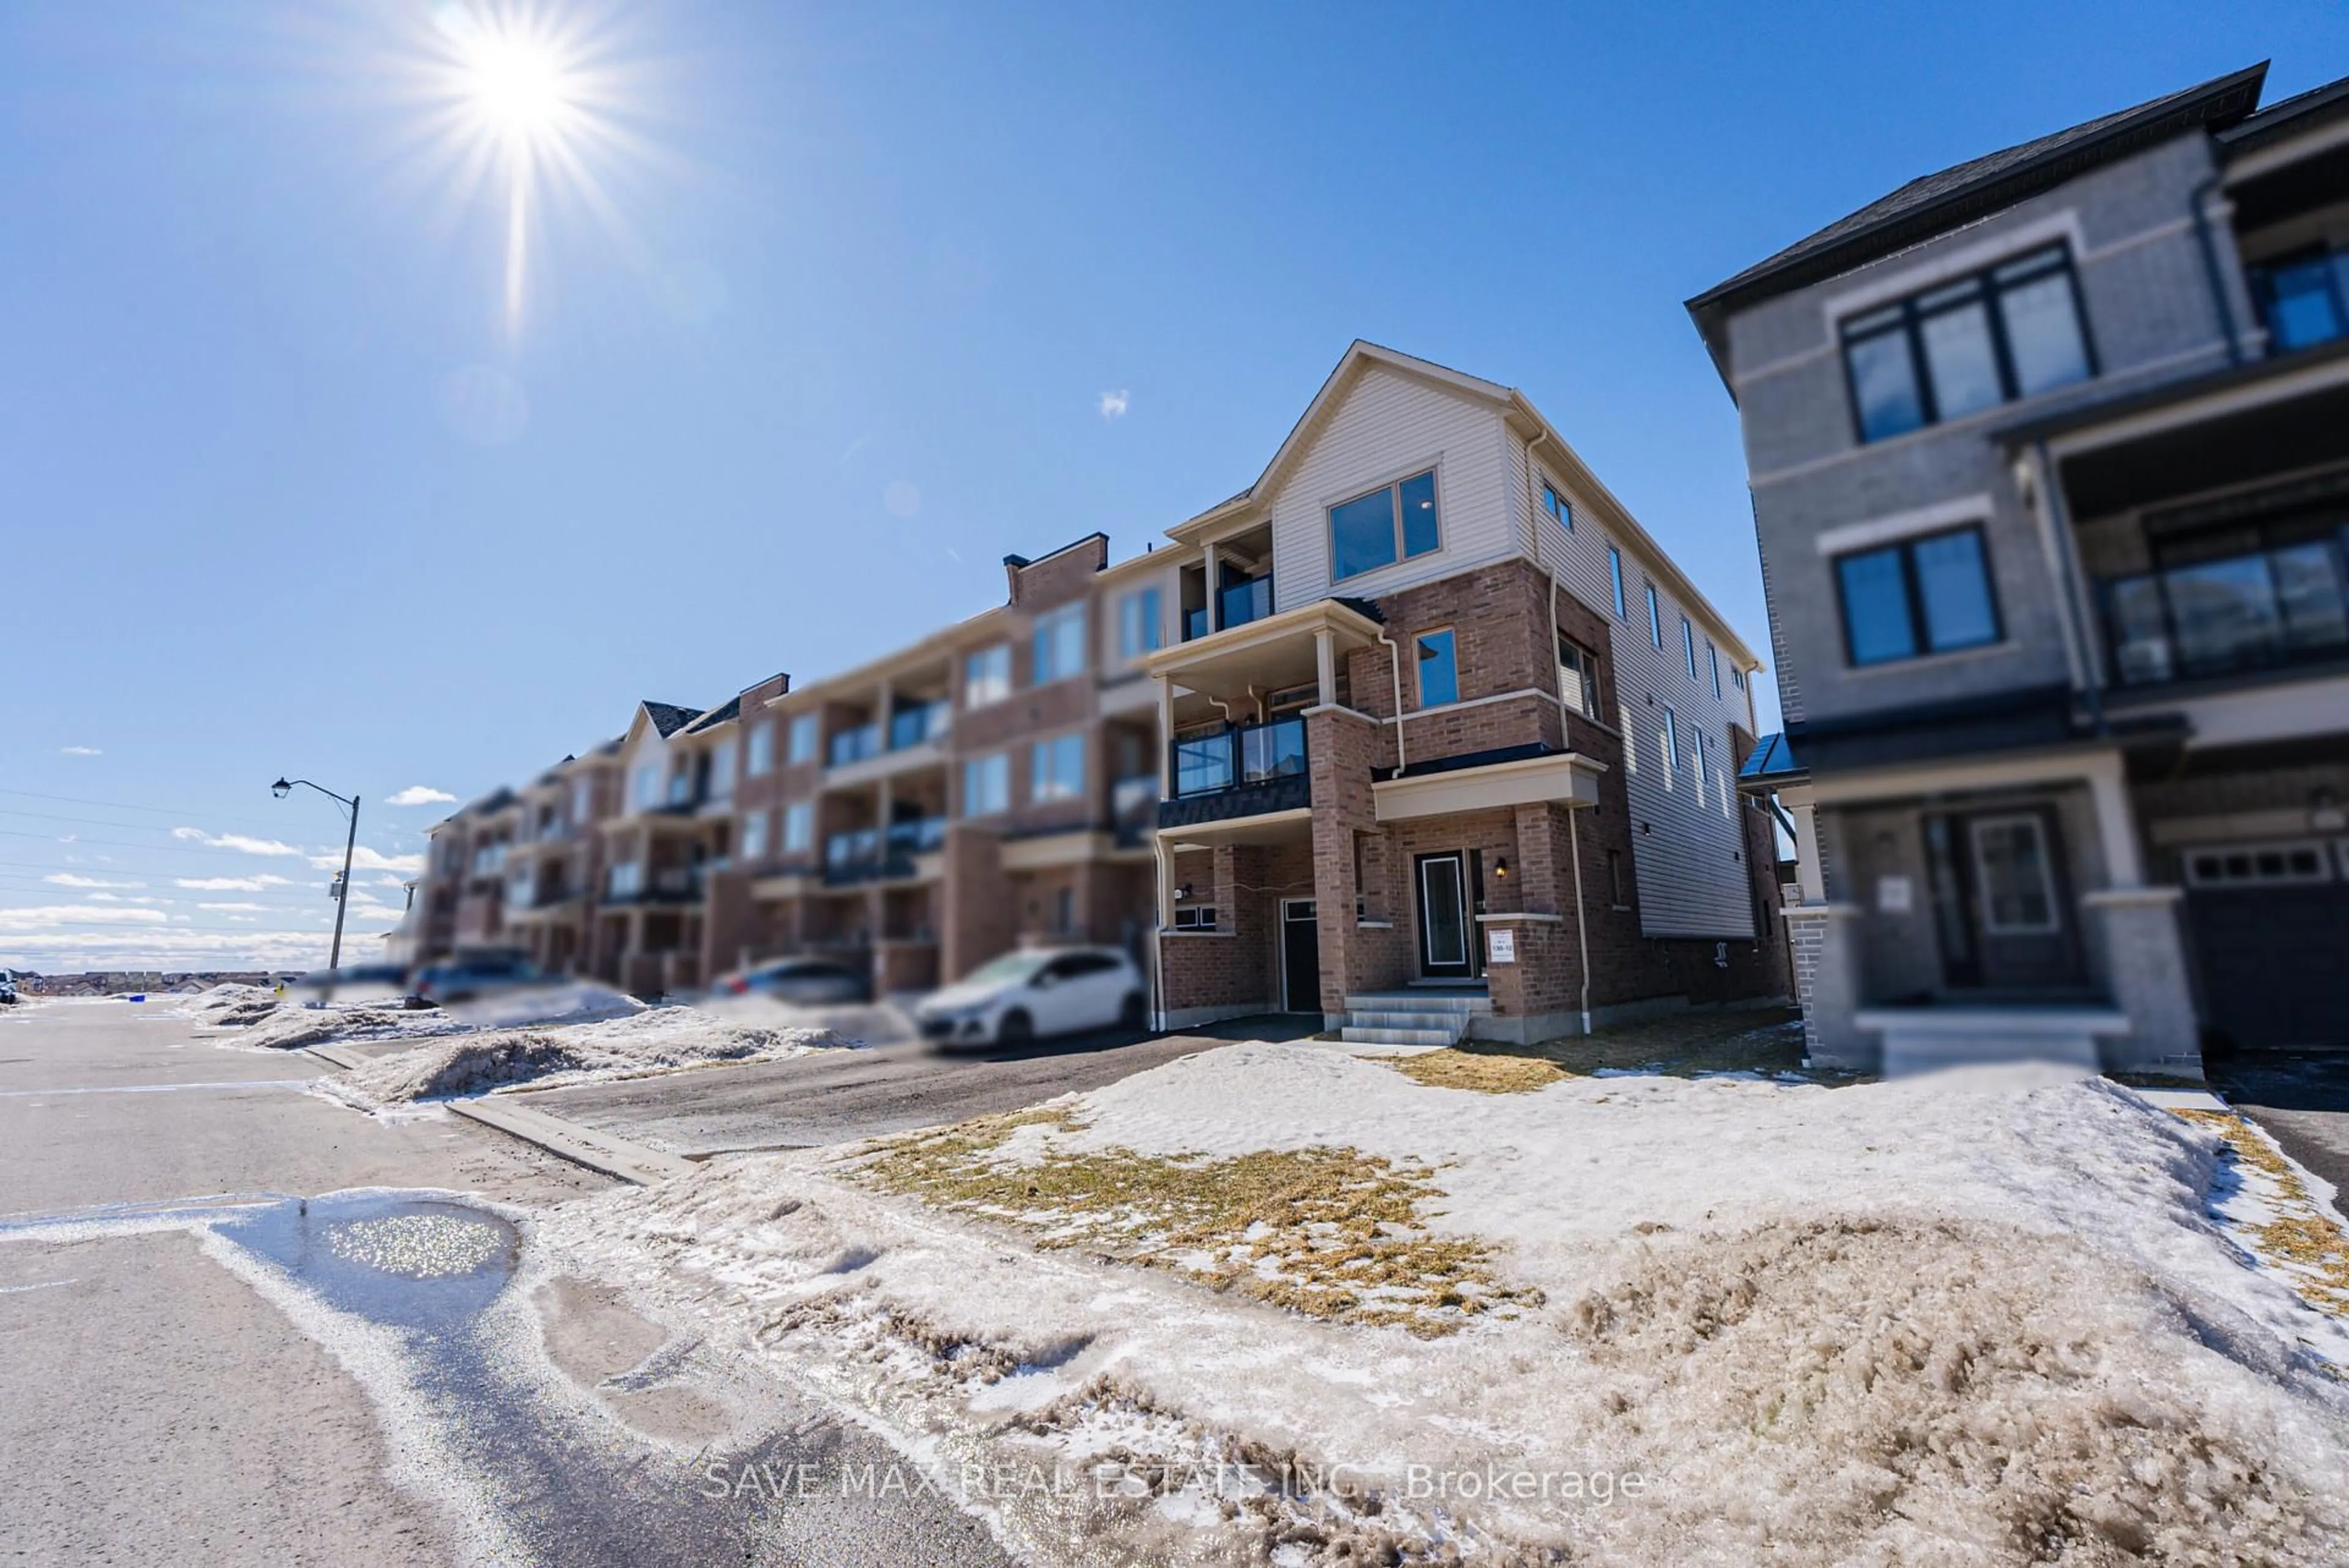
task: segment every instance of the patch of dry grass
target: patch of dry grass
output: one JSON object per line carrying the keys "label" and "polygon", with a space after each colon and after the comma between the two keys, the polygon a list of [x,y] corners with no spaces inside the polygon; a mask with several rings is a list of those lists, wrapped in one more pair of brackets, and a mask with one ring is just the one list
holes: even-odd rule
{"label": "patch of dry grass", "polygon": [[1449,1047],[1423,1052],[1371,1058],[1425,1086],[1495,1094],[1532,1092],[1575,1076],[1551,1061],[1537,1057]]}
{"label": "patch of dry grass", "polygon": [[2285,1271],[2299,1295],[2320,1310],[2335,1316],[2349,1317],[2349,1235],[2321,1209],[2296,1171],[2266,1140],[2232,1111],[2179,1108],[2173,1113],[2220,1136],[2226,1146],[2220,1158],[2249,1168],[2266,1179],[2276,1189],[2272,1204],[2294,1206],[2301,1211],[2246,1229],[2251,1248],[2265,1259],[2292,1265]]}
{"label": "patch of dry grass", "polygon": [[[1368,1156],[1350,1148],[1264,1150],[1223,1159],[1144,1155],[1126,1148],[1075,1150],[1056,1147],[1054,1135],[1078,1130],[1065,1109],[1048,1109],[987,1118],[891,1140],[856,1159],[850,1173],[864,1184],[1021,1228],[1042,1248],[1091,1250],[1109,1261],[1166,1269],[1327,1321],[1399,1327],[1429,1338],[1453,1333],[1482,1313],[1510,1313],[1540,1304],[1540,1293],[1500,1283],[1486,1245],[1429,1234],[1419,1205],[1440,1195],[1428,1167]],[[1005,1146],[1030,1127],[1041,1131],[1017,1153]]]}

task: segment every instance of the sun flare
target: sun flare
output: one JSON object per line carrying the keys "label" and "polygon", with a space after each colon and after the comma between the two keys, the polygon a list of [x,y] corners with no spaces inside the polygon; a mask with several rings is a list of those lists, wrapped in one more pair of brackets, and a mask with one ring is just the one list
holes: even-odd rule
{"label": "sun flare", "polygon": [[557,132],[572,105],[572,85],[554,47],[541,40],[483,30],[465,46],[464,90],[488,126],[511,137],[538,138]]}

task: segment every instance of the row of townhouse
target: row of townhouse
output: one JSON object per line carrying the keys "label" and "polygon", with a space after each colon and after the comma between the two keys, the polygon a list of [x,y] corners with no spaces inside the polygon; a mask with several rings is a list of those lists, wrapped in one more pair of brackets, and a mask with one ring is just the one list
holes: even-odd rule
{"label": "row of townhouse", "polygon": [[1351,346],[1253,485],[1120,563],[1096,533],[1035,561],[1008,556],[1003,603],[859,668],[804,686],[777,675],[708,712],[644,702],[620,738],[464,809],[438,827],[419,904],[419,954],[504,944],[642,992],[685,990],[757,959],[809,952],[854,955],[885,993],[925,990],[1024,943],[1071,941],[1127,947],[1152,975],[1154,1014],[1165,1027],[1278,1010],[1391,1037],[1555,1036],[1635,1010],[1785,995],[1793,984],[1770,817],[1734,783],[1754,746],[1754,654],[1519,391],[1361,342]]}
{"label": "row of townhouse", "polygon": [[1814,1051],[1859,1066],[2018,1042],[2125,1068],[2194,1074],[2207,1038],[2244,1046],[2349,1045],[2349,79],[2261,108],[2262,65],[1917,180],[1689,302],[1741,414],[1786,729],[1751,760],[1743,786],[1785,801],[1797,827],[1800,900],[1788,913]]}

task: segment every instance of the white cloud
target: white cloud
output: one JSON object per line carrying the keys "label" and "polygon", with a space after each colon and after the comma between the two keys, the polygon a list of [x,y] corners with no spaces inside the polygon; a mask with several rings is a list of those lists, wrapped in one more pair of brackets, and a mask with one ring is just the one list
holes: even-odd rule
{"label": "white cloud", "polygon": [[[0,965],[67,973],[85,969],[198,969],[312,968],[324,965],[329,946],[326,931],[243,930],[234,932],[149,925],[135,928],[12,934],[0,928]],[[377,942],[389,924],[372,930],[355,923],[345,934],[345,958],[350,962],[368,961],[380,951],[367,944]]]}
{"label": "white cloud", "polygon": [[387,803],[393,806],[409,807],[440,803],[453,803],[457,798],[450,793],[421,785],[411,785],[387,798]]}
{"label": "white cloud", "polygon": [[92,903],[87,904],[36,906],[0,909],[0,933],[41,933],[67,923],[140,924],[162,922],[166,918],[160,911]]}
{"label": "white cloud", "polygon": [[212,835],[200,829],[183,826],[172,829],[172,836],[176,839],[197,841],[210,847],[262,856],[297,856],[305,852],[295,846],[273,840],[264,840],[240,834]]}
{"label": "white cloud", "polygon": [[67,746],[58,748],[61,755],[79,757],[93,757],[102,755],[102,749],[82,746]]}
{"label": "white cloud", "polygon": [[389,889],[404,890],[407,884],[405,880],[398,875],[385,874],[376,877],[370,885]]}
{"label": "white cloud", "polygon": [[228,902],[222,903],[199,902],[196,906],[201,911],[245,913],[264,911],[269,907],[262,903],[247,902]]}
{"label": "white cloud", "polygon": [[133,889],[144,887],[145,883],[136,881],[118,881],[89,877],[72,872],[53,872],[41,879],[49,884],[78,889]]}
{"label": "white cloud", "polygon": [[[352,852],[353,872],[379,872],[420,874],[424,869],[424,857],[419,854],[397,856],[387,856],[368,846],[357,846]],[[341,852],[330,852],[310,855],[310,863],[318,869],[339,872],[344,860]]]}
{"label": "white cloud", "polygon": [[1101,417],[1105,420],[1115,420],[1126,415],[1130,406],[1130,391],[1123,389],[1106,391],[1100,394],[1097,406]]}
{"label": "white cloud", "polygon": [[249,877],[179,878],[174,880],[174,886],[185,890],[205,892],[260,892],[271,886],[293,885],[290,879],[267,873]]}

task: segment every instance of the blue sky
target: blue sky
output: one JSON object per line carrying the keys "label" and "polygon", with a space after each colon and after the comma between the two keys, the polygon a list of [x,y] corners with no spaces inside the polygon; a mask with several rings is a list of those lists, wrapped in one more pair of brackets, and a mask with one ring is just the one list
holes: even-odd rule
{"label": "blue sky", "polygon": [[820,676],[999,599],[1000,559],[1104,529],[1119,555],[1250,480],[1350,338],[1361,335],[1524,388],[1757,647],[1767,645],[1733,409],[1679,302],[1912,176],[2271,57],[2271,99],[2349,71],[2349,11],[2334,4],[1897,6],[804,6],[763,3],[534,6],[581,46],[598,131],[530,211],[519,317],[507,309],[507,193],[450,127],[446,7],[315,1],[109,7],[21,0],[0,21],[0,508],[6,520],[0,664],[13,676],[0,748],[0,964],[323,962],[322,856],[342,834],[327,801],[266,792],[281,770],[366,796],[364,885],[385,907],[440,804],[386,805],[410,788],[465,798],[617,732],[637,697],[707,706],[777,670]]}

